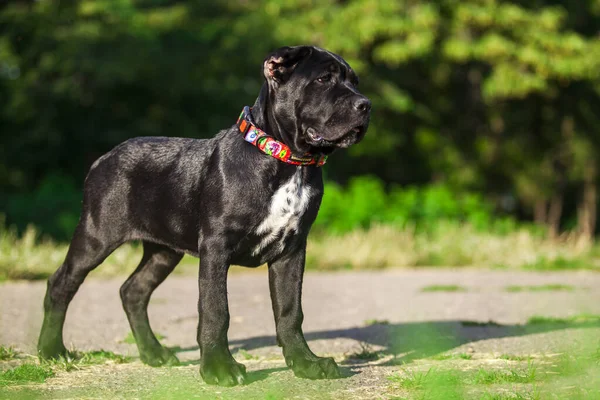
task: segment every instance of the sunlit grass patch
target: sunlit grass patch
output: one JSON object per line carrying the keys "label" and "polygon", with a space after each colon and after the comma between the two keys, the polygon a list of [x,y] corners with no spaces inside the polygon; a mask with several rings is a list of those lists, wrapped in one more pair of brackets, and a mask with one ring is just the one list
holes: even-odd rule
{"label": "sunlit grass patch", "polygon": [[523,370],[511,368],[507,370],[501,370],[479,369],[474,376],[474,383],[479,384],[494,384],[517,383],[533,383],[536,379],[537,368],[531,363],[529,363],[527,369]]}
{"label": "sunlit grass patch", "polygon": [[0,345],[0,359],[1,361],[5,361],[14,359],[18,357],[18,351],[16,351],[13,347],[9,347],[3,346]]}
{"label": "sunlit grass patch", "polygon": [[38,240],[38,235],[34,227],[29,226],[20,238],[15,229],[8,229],[4,227],[4,220],[0,215],[0,280],[7,279],[44,279],[57,269],[60,264],[63,260],[66,253],[66,245],[61,245],[48,240]]}
{"label": "sunlit grass patch", "polygon": [[535,391],[532,385],[540,380],[537,374],[537,369],[531,363],[525,368],[512,368],[496,369],[484,368],[460,370],[432,367],[425,371],[419,370],[404,370],[388,377],[394,388],[411,394],[410,398],[423,399],[461,399],[468,398],[505,399],[536,398],[531,396]]}
{"label": "sunlit grass patch", "polygon": [[103,350],[97,350],[99,351],[81,352],[76,352],[75,357],[83,364],[100,364],[108,362],[119,364],[130,362],[132,359],[129,357],[114,353],[114,352]]}
{"label": "sunlit grass patch", "polygon": [[468,290],[467,289],[461,286],[455,285],[431,285],[429,286],[424,287],[420,290],[423,292],[465,292]]}
{"label": "sunlit grass patch", "polygon": [[442,371],[431,368],[426,371],[406,371],[396,375],[392,375],[387,378],[392,382],[399,383],[404,389],[421,389],[427,386],[442,384],[448,384],[452,385],[460,382],[460,375],[454,372]]}
{"label": "sunlit grass patch", "polygon": [[549,368],[547,383],[545,387],[545,392],[554,394],[559,393],[561,394],[554,398],[575,399],[579,399],[583,400],[600,398],[600,342],[596,336],[588,341],[578,342],[579,347],[577,351],[568,351],[554,358]]}
{"label": "sunlit grass patch", "polygon": [[[335,234],[317,231],[309,237],[307,252],[307,269],[326,270],[353,269],[378,269],[390,267],[440,266],[452,267],[463,266],[518,268],[541,270],[582,269],[600,270],[599,250],[597,245],[582,245],[582,241],[572,238],[557,241],[523,228],[504,234],[482,232],[469,225],[441,221],[432,231],[422,232],[410,227],[401,227],[390,225],[373,225],[367,229],[359,229],[343,234]],[[0,281],[14,279],[46,279],[62,264],[68,248],[68,243],[59,243],[40,237],[35,228],[30,226],[19,237],[15,229],[4,227],[4,221],[0,218]],[[98,268],[91,272],[91,276],[103,277],[130,274],[142,258],[142,247],[137,243],[129,243],[120,247],[105,260]],[[186,255],[174,273],[189,273],[197,269],[198,259]]]}
{"label": "sunlit grass patch", "polygon": [[131,358],[108,351],[102,350],[97,351],[84,352],[74,351],[70,352],[68,356],[63,356],[56,358],[42,361],[42,365],[48,366],[52,368],[68,372],[80,369],[86,366],[111,363],[112,364],[121,364],[129,362],[132,360]]}
{"label": "sunlit grass patch", "polygon": [[[30,226],[19,236],[15,228],[6,228],[3,217],[0,213],[0,281],[17,279],[32,280],[46,279],[60,267],[66,255],[68,248],[68,243],[61,243],[45,238],[41,238],[34,226]],[[142,256],[142,247],[137,243],[128,243],[121,246],[116,250],[97,268],[91,272],[91,276],[106,277],[128,274],[132,272],[139,263]],[[190,265],[197,267],[198,260],[190,256],[185,256],[174,273],[185,272]]]}
{"label": "sunlit grass patch", "polygon": [[445,354],[440,354],[430,357],[430,359],[438,361],[453,360],[472,360],[473,356],[472,354],[466,353],[443,353]]}
{"label": "sunlit grass patch", "polygon": [[59,356],[61,357],[41,361],[41,365],[50,367],[55,370],[61,370],[67,372],[80,369],[81,366],[77,359],[69,356]]}
{"label": "sunlit grass patch", "polygon": [[596,269],[592,260],[583,258],[569,258],[561,256],[554,258],[549,258],[542,255],[532,262],[529,262],[523,265],[523,269],[544,271],[553,270],[567,270],[590,269]]}
{"label": "sunlit grass patch", "polygon": [[[22,235],[18,236],[15,230],[5,228],[0,218],[0,280],[21,279],[29,280],[46,279],[60,267],[68,250],[68,243],[57,243],[48,239],[40,239],[35,227],[29,226]],[[141,258],[141,247],[127,243],[112,253],[98,269],[92,272],[93,275],[108,276],[123,274],[133,271]]]}
{"label": "sunlit grass patch", "polygon": [[577,325],[593,325],[600,324],[600,315],[582,314],[563,318],[559,317],[533,316],[529,318],[527,324],[533,325],[548,324],[559,324],[566,325],[570,324]]}
{"label": "sunlit grass patch", "polygon": [[49,366],[33,364],[23,364],[0,373],[0,386],[4,386],[34,382],[39,383],[45,382],[47,378],[54,376],[54,373]]}
{"label": "sunlit grass patch", "polygon": [[388,267],[442,266],[456,267],[465,266],[517,268],[548,270],[600,269],[595,247],[583,244],[575,237],[569,237],[559,241],[521,227],[503,235],[479,231],[467,224],[440,222],[432,232],[421,232],[409,227],[400,228],[390,225],[374,225],[364,230],[359,229],[343,234],[335,235],[318,232],[310,236],[307,251],[307,268],[326,270],[345,269],[376,269]]}
{"label": "sunlit grass patch", "polygon": [[532,292],[555,291],[574,291],[575,287],[570,285],[558,284],[548,284],[544,285],[521,286],[517,285],[507,286],[504,291],[511,292],[520,292],[527,291]]}
{"label": "sunlit grass patch", "polygon": [[250,353],[244,349],[240,349],[237,351],[237,355],[238,355],[244,360],[258,360],[259,358],[259,357]]}
{"label": "sunlit grass patch", "polygon": [[408,392],[416,396],[410,398],[425,399],[439,399],[458,400],[464,398],[464,385],[461,374],[456,371],[448,371],[431,368],[426,371],[404,371],[388,377],[388,380],[398,389]]}

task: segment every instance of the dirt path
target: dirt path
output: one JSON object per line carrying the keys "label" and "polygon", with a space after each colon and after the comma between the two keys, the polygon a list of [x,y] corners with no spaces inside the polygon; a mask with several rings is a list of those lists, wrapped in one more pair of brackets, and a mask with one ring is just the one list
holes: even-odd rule
{"label": "dirt path", "polygon": [[[22,395],[40,393],[49,398],[209,397],[263,398],[270,393],[276,398],[283,397],[386,398],[397,393],[387,376],[398,372],[399,364],[408,362],[417,367],[433,362],[422,360],[444,352],[470,355],[471,360],[489,363],[503,355],[543,356],[556,353],[579,337],[600,337],[600,327],[526,325],[532,316],[564,318],[582,314],[600,315],[600,275],[588,272],[550,273],[468,270],[426,269],[370,272],[308,273],[305,280],[303,301],[305,318],[304,330],[314,352],[333,356],[344,365],[346,379],[314,383],[294,378],[284,365],[280,350],[274,344],[274,326],[265,271],[232,274],[229,281],[231,323],[229,335],[232,352],[242,349],[236,356],[248,365],[251,383],[243,388],[217,389],[204,385],[198,375],[196,362],[199,358],[195,341],[197,284],[193,277],[172,276],[155,292],[150,307],[150,318],[154,331],[164,336],[161,343],[179,348],[178,356],[186,365],[175,368],[152,369],[137,362],[119,365],[101,365],[60,374],[39,386],[11,390]],[[129,329],[117,292],[123,279],[97,280],[90,279],[81,288],[70,308],[65,329],[65,345],[81,350],[108,350],[127,355],[137,355],[135,345],[124,342]],[[33,354],[42,316],[42,301],[46,283],[15,282],[0,284],[0,344],[14,346],[23,352]],[[568,285],[560,290],[532,290],[524,287],[553,284]],[[458,285],[457,291],[436,291],[436,285]],[[361,358],[380,350],[379,360],[367,361]]]}

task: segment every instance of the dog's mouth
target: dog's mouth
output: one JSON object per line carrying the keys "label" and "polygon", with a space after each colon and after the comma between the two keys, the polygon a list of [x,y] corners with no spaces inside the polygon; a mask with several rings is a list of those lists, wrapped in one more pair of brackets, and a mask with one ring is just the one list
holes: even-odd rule
{"label": "dog's mouth", "polygon": [[321,142],[324,140],[322,136],[318,135],[316,131],[312,128],[308,128],[307,130],[307,134],[309,138],[312,142],[317,143]]}
{"label": "dog's mouth", "polygon": [[317,132],[314,128],[310,127],[306,130],[307,136],[307,142],[311,145],[321,147],[337,147],[346,148],[353,144],[354,144],[361,140],[366,131],[366,127],[364,125],[360,125],[353,128],[335,140],[326,139]]}

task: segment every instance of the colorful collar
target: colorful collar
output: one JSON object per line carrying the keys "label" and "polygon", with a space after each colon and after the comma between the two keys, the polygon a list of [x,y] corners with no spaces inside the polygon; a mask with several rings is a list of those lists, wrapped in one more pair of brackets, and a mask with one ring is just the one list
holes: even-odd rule
{"label": "colorful collar", "polygon": [[244,140],[255,146],[262,152],[288,164],[305,166],[308,165],[315,165],[319,167],[325,164],[327,156],[321,156],[306,154],[301,157],[294,155],[289,147],[283,143],[278,141],[272,137],[267,135],[265,132],[255,126],[253,122],[249,107],[245,105],[236,123],[240,131],[244,136]]}

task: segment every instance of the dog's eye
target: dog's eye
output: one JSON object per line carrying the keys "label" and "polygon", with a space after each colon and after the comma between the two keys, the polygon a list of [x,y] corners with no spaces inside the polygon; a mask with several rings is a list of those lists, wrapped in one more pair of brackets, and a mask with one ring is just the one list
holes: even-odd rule
{"label": "dog's eye", "polygon": [[328,74],[321,76],[315,80],[317,80],[317,82],[322,83],[329,82],[331,79],[331,74]]}

